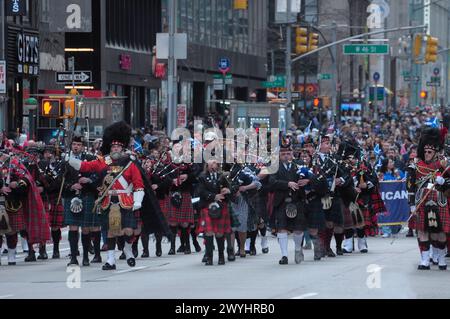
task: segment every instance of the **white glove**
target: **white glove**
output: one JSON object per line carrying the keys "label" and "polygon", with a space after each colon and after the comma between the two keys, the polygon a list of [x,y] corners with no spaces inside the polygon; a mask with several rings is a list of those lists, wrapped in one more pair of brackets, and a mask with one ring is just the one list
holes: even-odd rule
{"label": "white glove", "polygon": [[69,156],[70,155],[66,155],[66,160],[68,161],[69,165],[73,167],[75,170],[79,171],[81,169],[81,165],[82,161],[73,157],[69,157],[67,160],[67,156]]}
{"label": "white glove", "polygon": [[443,185],[445,183],[445,179],[441,176],[438,176],[436,179],[436,183],[439,185]]}
{"label": "white glove", "polygon": [[145,193],[142,189],[142,191],[137,191],[133,193],[133,198],[134,202],[133,207],[133,211],[138,210],[142,208],[142,202],[145,195]]}
{"label": "white glove", "polygon": [[411,206],[410,209],[412,214],[414,214],[416,211],[416,206]]}

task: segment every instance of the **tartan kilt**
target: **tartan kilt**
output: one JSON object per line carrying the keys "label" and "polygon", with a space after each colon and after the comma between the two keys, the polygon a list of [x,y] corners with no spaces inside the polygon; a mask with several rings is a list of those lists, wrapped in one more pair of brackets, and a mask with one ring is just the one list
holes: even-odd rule
{"label": "tartan kilt", "polygon": [[200,217],[198,226],[197,233],[207,233],[222,234],[226,234],[231,233],[231,229],[230,216],[228,209],[228,205],[224,205],[222,209],[222,214],[221,218],[215,219],[210,219],[208,212],[208,208],[203,208],[200,213]]}
{"label": "tartan kilt", "polygon": [[26,230],[26,224],[23,209],[23,207],[16,212],[11,212],[7,211],[9,222],[12,232],[13,233],[17,233],[23,230]]}
{"label": "tartan kilt", "polygon": [[169,200],[170,202],[169,196],[167,196],[163,199],[159,199],[158,201],[160,206],[160,208],[165,217],[167,218],[168,214]]}
{"label": "tartan kilt", "polygon": [[413,217],[410,217],[408,224],[408,228],[411,229],[416,229],[416,216],[411,216]]}
{"label": "tartan kilt", "polygon": [[52,201],[43,201],[44,207],[48,216],[49,223],[51,228],[62,228],[64,223],[64,207],[61,202],[56,208],[55,206],[57,199],[56,199]]}
{"label": "tartan kilt", "polygon": [[370,198],[370,202],[369,206],[375,215],[378,214],[385,212],[386,212],[386,208],[384,203],[379,192],[379,189],[377,188],[371,193]]}
{"label": "tartan kilt", "polygon": [[[434,200],[437,204],[437,191],[431,191],[427,198],[419,208],[416,215],[416,229],[419,231],[426,231],[425,226],[425,206],[428,200]],[[450,217],[448,204],[444,207],[438,206],[438,212],[439,224],[441,231],[446,233],[450,233]]]}
{"label": "tartan kilt", "polygon": [[92,227],[100,227],[102,223],[101,215],[92,212],[95,202],[94,196],[84,196],[80,199],[82,199],[83,205],[83,209],[81,213],[75,214],[71,212],[70,208],[72,197],[68,198],[64,198],[64,226]]}
{"label": "tartan kilt", "polygon": [[134,210],[134,214],[136,221],[136,228],[142,228],[143,224],[141,216],[141,212],[140,210],[136,210],[135,212]]}
{"label": "tartan kilt", "polygon": [[[344,228],[346,229],[350,229],[355,227],[350,211],[349,207],[344,206],[343,210],[344,220]],[[359,200],[358,199],[358,204],[360,208],[364,218],[364,223],[366,227],[370,227],[371,223],[371,216],[370,211],[368,207],[364,207],[363,203]]]}
{"label": "tartan kilt", "polygon": [[273,192],[269,192],[267,196],[267,203],[266,207],[267,211],[267,215],[270,217],[272,216],[274,208],[274,201],[275,193]]}
{"label": "tartan kilt", "polygon": [[178,224],[185,223],[194,224],[194,211],[191,199],[191,194],[188,192],[182,192],[182,202],[179,208],[172,205],[170,198],[172,194],[171,192],[168,198],[167,220],[169,224]]}

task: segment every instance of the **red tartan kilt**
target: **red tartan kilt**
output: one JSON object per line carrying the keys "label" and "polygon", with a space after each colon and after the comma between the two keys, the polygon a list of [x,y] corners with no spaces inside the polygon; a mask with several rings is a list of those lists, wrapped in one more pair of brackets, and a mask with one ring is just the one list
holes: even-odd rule
{"label": "red tartan kilt", "polygon": [[202,209],[200,213],[200,217],[197,230],[197,233],[205,233],[224,234],[231,233],[231,226],[230,217],[227,204],[222,210],[222,214],[221,218],[217,219],[210,219],[208,212],[208,208]]}
{"label": "red tartan kilt", "polygon": [[[425,206],[427,201],[431,199],[437,202],[437,193],[433,190],[428,197],[419,208],[416,215],[416,229],[419,231],[425,231]],[[444,208],[438,205],[439,209],[438,211],[440,224],[442,231],[446,233],[450,233],[450,216],[448,207],[448,203]]]}
{"label": "red tartan kilt", "polygon": [[50,207],[48,202],[44,202],[44,207],[48,216],[49,223],[51,228],[63,228],[64,226],[64,206],[60,203],[54,210],[54,204],[50,204],[52,205]]}
{"label": "red tartan kilt", "polygon": [[[344,207],[343,211],[344,219],[344,227],[345,229],[349,229],[354,227],[353,221],[348,207]],[[372,222],[371,221],[371,217],[369,209],[364,208],[364,206],[358,200],[358,203],[364,218],[364,222],[365,226],[371,226]]]}
{"label": "red tartan kilt", "polygon": [[271,216],[272,216],[274,204],[274,200],[275,194],[274,192],[270,192],[268,193],[267,202],[267,210],[269,218]]}
{"label": "red tartan kilt", "polygon": [[168,213],[169,201],[169,197],[167,196],[163,199],[158,200],[159,202],[160,208],[165,217],[167,218]]}
{"label": "red tartan kilt", "polygon": [[416,229],[416,216],[412,216],[409,221],[408,224],[408,228],[412,229]]}
{"label": "red tartan kilt", "polygon": [[194,224],[194,212],[191,199],[191,196],[189,192],[182,192],[182,202],[179,208],[172,205],[170,200],[170,196],[168,196],[167,215],[167,220],[169,224],[178,224],[185,223]]}
{"label": "red tartan kilt", "polygon": [[138,228],[142,228],[143,223],[142,220],[141,216],[141,212],[140,210],[136,210],[135,212],[134,210],[134,215],[136,220],[136,224]]}
{"label": "red tartan kilt", "polygon": [[13,212],[8,212],[8,217],[10,225],[11,228],[13,233],[17,233],[23,230],[26,230],[26,224],[24,215],[23,211],[23,207],[16,212],[12,213]]}

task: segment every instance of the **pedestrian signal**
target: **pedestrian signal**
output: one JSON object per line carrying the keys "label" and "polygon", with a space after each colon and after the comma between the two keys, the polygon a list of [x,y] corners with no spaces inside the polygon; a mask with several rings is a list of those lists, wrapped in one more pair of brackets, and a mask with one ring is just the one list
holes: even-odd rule
{"label": "pedestrian signal", "polygon": [[58,118],[61,117],[61,104],[59,100],[55,99],[44,99],[43,101],[42,99],[41,115],[44,117],[54,118]]}

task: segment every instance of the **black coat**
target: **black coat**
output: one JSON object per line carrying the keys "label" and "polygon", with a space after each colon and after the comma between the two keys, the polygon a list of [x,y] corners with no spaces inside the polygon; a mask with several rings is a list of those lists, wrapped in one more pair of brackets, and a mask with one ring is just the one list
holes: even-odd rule
{"label": "black coat", "polygon": [[277,207],[284,203],[286,198],[291,194],[292,194],[293,203],[299,201],[303,198],[305,198],[305,193],[303,188],[301,188],[297,191],[293,191],[289,188],[288,183],[291,182],[298,182],[299,178],[297,171],[297,166],[292,162],[289,171],[284,167],[283,163],[280,162],[279,168],[277,173],[269,177],[269,182],[271,190],[274,192],[274,207]]}

